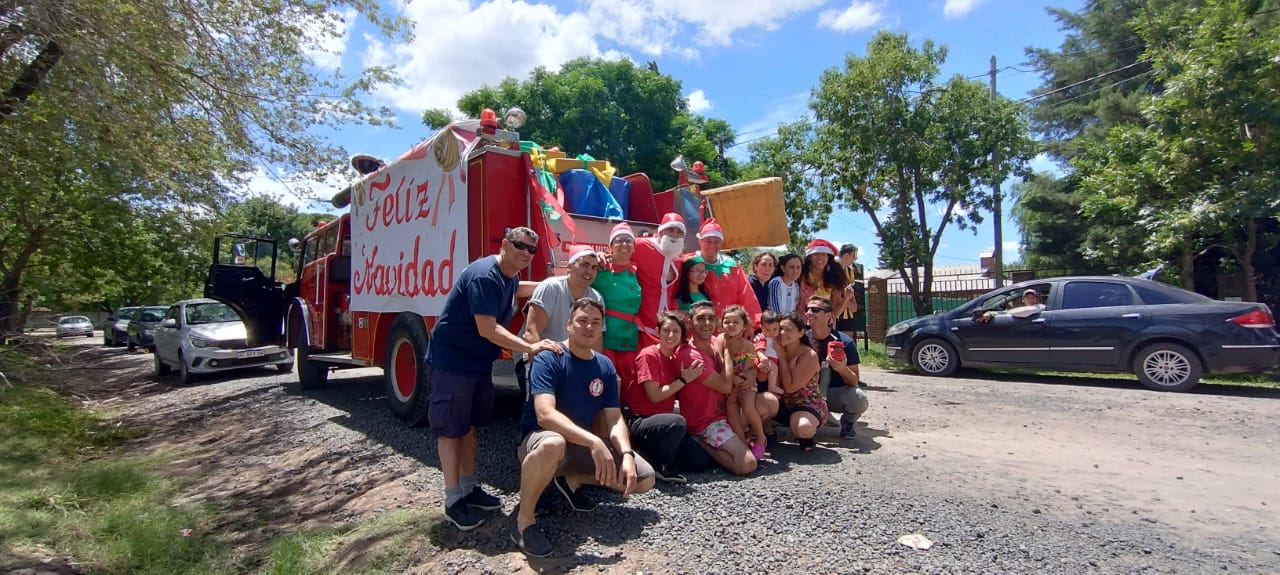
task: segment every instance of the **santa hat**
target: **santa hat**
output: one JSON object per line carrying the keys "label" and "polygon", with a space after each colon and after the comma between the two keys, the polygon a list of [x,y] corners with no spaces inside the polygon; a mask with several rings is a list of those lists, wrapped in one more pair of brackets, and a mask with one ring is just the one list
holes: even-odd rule
{"label": "santa hat", "polygon": [[824,253],[833,257],[837,254],[835,245],[826,240],[819,239],[815,239],[808,244],[805,254],[806,257],[815,254]]}
{"label": "santa hat", "polygon": [[703,222],[697,239],[715,238],[724,239],[724,234],[720,225],[714,218],[708,218]]}
{"label": "santa hat", "polygon": [[664,215],[658,228],[656,233],[660,233],[667,229],[678,229],[683,232],[686,231],[685,223],[683,219],[679,214],[673,213],[669,213]]}
{"label": "santa hat", "polygon": [[630,236],[634,241],[635,234],[629,225],[625,222],[622,222],[615,225],[610,232],[608,243],[612,243],[617,238],[621,236]]}
{"label": "santa hat", "polygon": [[581,246],[574,251],[570,256],[568,260],[568,265],[572,265],[582,258],[589,256],[594,256],[598,257],[598,255],[592,247],[588,246]]}

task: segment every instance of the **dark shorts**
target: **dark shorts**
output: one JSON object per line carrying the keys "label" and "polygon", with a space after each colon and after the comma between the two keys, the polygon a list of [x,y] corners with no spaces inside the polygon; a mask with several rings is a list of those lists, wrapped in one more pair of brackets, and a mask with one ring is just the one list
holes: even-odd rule
{"label": "dark shorts", "polygon": [[431,430],[439,436],[454,439],[462,438],[470,432],[473,427],[487,426],[494,421],[494,386],[491,374],[477,375],[458,374],[435,368],[430,368],[431,391],[428,397],[430,403],[428,413]]}
{"label": "dark shorts", "polygon": [[863,331],[860,326],[860,322],[852,318],[843,318],[836,321],[836,331],[853,333],[854,332]]}

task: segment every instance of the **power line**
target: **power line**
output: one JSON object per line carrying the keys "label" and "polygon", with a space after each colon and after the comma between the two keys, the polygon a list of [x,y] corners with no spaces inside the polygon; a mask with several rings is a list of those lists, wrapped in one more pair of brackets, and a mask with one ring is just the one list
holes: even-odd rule
{"label": "power line", "polygon": [[1149,70],[1130,77],[1122,79],[1105,86],[1100,87],[1066,99],[1049,104],[1050,107],[1064,104],[1079,98],[1090,95],[1095,93],[1121,84],[1132,80],[1146,76],[1155,72],[1155,70]]}
{"label": "power line", "polygon": [[1028,103],[1053,94],[1068,90],[1077,86],[1091,82],[1116,73],[1144,64],[1150,63],[1150,60],[1144,59],[1122,67],[1090,77],[1086,79],[1040,94],[1019,101],[1019,103]]}

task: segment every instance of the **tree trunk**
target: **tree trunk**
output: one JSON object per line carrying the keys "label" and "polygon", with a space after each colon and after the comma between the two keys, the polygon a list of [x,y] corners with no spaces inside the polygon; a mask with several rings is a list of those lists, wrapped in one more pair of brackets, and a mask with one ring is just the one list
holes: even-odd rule
{"label": "tree trunk", "polygon": [[21,296],[21,305],[16,322],[17,330],[20,333],[25,331],[25,327],[27,323],[33,308],[34,298],[34,294],[26,293]]}
{"label": "tree trunk", "polygon": [[18,78],[0,100],[0,122],[15,113],[20,105],[24,104],[29,97],[33,94],[64,54],[62,47],[56,40],[51,40],[46,43],[41,51],[26,67]]}
{"label": "tree trunk", "polygon": [[1258,237],[1257,222],[1256,218],[1248,217],[1245,223],[1245,238],[1244,245],[1237,248],[1239,264],[1244,277],[1245,287],[1244,300],[1251,302],[1258,302],[1257,281],[1253,259],[1257,246]]}
{"label": "tree trunk", "polygon": [[34,255],[41,245],[45,230],[40,227],[31,232],[23,249],[11,264],[3,266],[3,276],[0,280],[0,337],[22,331],[23,324],[18,322],[20,314],[19,307],[21,296],[21,277],[30,258]]}
{"label": "tree trunk", "polygon": [[1189,243],[1183,243],[1181,254],[1180,279],[1183,288],[1190,291],[1195,291],[1194,273],[1195,255],[1194,251]]}

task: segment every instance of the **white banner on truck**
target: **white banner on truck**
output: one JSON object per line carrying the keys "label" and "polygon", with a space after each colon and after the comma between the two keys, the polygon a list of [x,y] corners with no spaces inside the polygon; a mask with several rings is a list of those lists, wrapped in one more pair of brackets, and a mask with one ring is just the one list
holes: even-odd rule
{"label": "white banner on truck", "polygon": [[351,203],[352,246],[351,307],[352,311],[389,312],[409,311],[425,316],[437,316],[443,309],[444,301],[456,277],[468,263],[466,159],[478,121],[453,125],[421,143],[383,169],[357,183]]}

